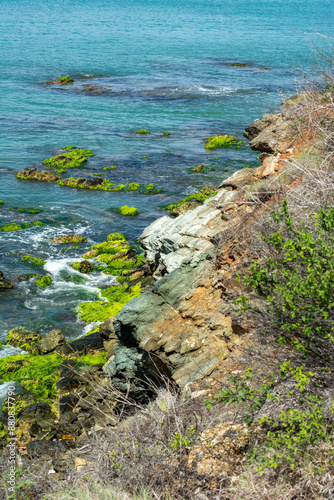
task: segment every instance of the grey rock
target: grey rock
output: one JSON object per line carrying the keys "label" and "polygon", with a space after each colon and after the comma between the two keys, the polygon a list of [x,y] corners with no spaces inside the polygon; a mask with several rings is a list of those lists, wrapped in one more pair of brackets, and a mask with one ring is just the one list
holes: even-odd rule
{"label": "grey rock", "polygon": [[65,343],[65,337],[62,335],[61,330],[53,330],[48,334],[39,342],[36,345],[36,347],[41,354],[45,354],[53,351],[59,346]]}
{"label": "grey rock", "polygon": [[37,421],[41,419],[44,419],[52,415],[52,411],[50,405],[44,402],[37,402],[39,403],[34,403],[27,406],[20,410],[18,414],[18,419],[24,422],[28,422]]}

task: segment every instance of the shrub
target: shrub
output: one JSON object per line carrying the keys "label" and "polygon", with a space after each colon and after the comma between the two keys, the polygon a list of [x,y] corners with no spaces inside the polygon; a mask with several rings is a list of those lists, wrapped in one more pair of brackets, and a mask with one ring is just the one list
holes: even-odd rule
{"label": "shrub", "polygon": [[[272,218],[277,229],[267,236],[260,237],[269,246],[270,254],[264,263],[256,262],[250,266],[250,274],[245,277],[245,284],[250,285],[267,303],[266,312],[273,318],[280,344],[289,343],[296,349],[304,354],[314,354],[328,357],[333,347],[334,338],[333,334],[334,304],[333,292],[334,288],[334,207],[320,209],[312,219],[312,225],[310,229],[306,228],[304,222],[296,225],[288,210],[287,203],[285,200],[280,210],[272,214]],[[247,303],[247,297],[240,297],[239,302]]]}

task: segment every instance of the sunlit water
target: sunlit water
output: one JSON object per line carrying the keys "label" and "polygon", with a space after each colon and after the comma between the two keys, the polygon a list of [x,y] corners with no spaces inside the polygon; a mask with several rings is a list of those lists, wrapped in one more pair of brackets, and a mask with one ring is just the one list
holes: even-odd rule
{"label": "sunlit water", "polygon": [[[217,185],[234,171],[246,165],[257,165],[256,154],[245,144],[239,149],[217,150],[211,153],[204,151],[204,138],[217,133],[234,134],[241,140],[245,126],[264,113],[274,110],[284,98],[295,93],[298,69],[310,67],[313,59],[312,36],[304,34],[318,31],[333,37],[334,3],[328,0],[254,0],[170,1],[60,0],[54,2],[19,0],[2,0],[0,22],[1,66],[1,147],[0,198],[6,202],[0,209],[1,223],[43,221],[45,225],[11,233],[0,233],[0,269],[11,279],[36,271],[51,274],[54,283],[43,291],[32,280],[16,284],[13,290],[0,294],[0,339],[4,340],[9,329],[20,326],[45,333],[58,326],[68,338],[74,338],[85,332],[85,325],[77,320],[75,310],[78,303],[96,298],[100,287],[106,287],[114,282],[113,278],[97,273],[84,277],[71,268],[71,263],[79,258],[93,243],[102,241],[110,232],[121,231],[134,243],[144,228],[163,213],[162,207],[196,191],[204,185]],[[72,190],[51,184],[22,182],[14,178],[15,171],[31,166],[42,167],[42,161],[68,145],[91,148],[96,156],[90,159],[85,170],[71,170],[62,176],[90,177],[107,166],[116,165],[105,177],[116,183],[138,182],[144,184],[153,182],[164,193],[149,196],[136,192],[116,193]],[[89,241],[78,248],[50,243],[51,237],[70,233],[81,233]],[[137,218],[125,218],[109,210],[123,205],[135,206],[142,212]],[[43,270],[34,268],[19,259],[28,253],[48,261]],[[76,82],[67,86],[44,85],[45,81],[57,79],[60,75],[70,75]],[[195,174],[190,170],[201,163],[207,164],[206,174]],[[36,215],[19,212],[18,208],[41,209]],[[142,137],[133,132],[142,128],[153,132]],[[6,346],[0,352],[0,356],[18,351]],[[82,92],[93,85],[96,92]],[[248,66],[231,66],[237,62],[244,62]]]}

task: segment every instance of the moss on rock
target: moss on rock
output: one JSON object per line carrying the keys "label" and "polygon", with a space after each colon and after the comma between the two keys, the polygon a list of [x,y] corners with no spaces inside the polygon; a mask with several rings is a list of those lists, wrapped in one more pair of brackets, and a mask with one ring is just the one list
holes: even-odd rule
{"label": "moss on rock", "polygon": [[237,142],[237,138],[233,136],[229,135],[216,135],[209,138],[205,141],[205,149],[210,150],[214,150],[218,148],[231,146]]}
{"label": "moss on rock", "polygon": [[82,243],[87,241],[82,235],[74,234],[69,234],[71,235],[66,235],[58,237],[51,239],[51,243],[67,244],[78,243]]}
{"label": "moss on rock", "polygon": [[36,282],[39,287],[43,289],[44,289],[52,284],[52,278],[48,275],[47,275],[37,279],[36,278]]}
{"label": "moss on rock", "polygon": [[46,264],[46,261],[44,261],[36,257],[28,255],[21,257],[21,260],[35,266],[42,266]]}
{"label": "moss on rock", "polygon": [[13,223],[6,224],[2,226],[0,226],[0,231],[5,232],[10,232],[19,231],[30,227],[30,224],[26,223],[22,223],[18,224],[19,223],[11,222]]}
{"label": "moss on rock", "polygon": [[140,214],[140,210],[134,207],[130,207],[126,205],[124,206],[118,208],[118,209],[121,215],[126,216],[135,216],[139,214]]}
{"label": "moss on rock", "polygon": [[81,168],[82,164],[87,162],[87,157],[95,156],[90,149],[85,149],[69,146],[62,149],[69,152],[60,154],[50,158],[43,161],[43,164],[50,166],[56,169],[60,174],[71,168]]}
{"label": "moss on rock", "polygon": [[180,207],[188,202],[194,201],[194,200],[199,202],[202,203],[207,199],[217,194],[217,189],[213,187],[209,186],[204,186],[199,192],[194,194],[190,195],[182,200],[181,202],[174,204],[172,204],[164,208],[164,210],[172,211]]}

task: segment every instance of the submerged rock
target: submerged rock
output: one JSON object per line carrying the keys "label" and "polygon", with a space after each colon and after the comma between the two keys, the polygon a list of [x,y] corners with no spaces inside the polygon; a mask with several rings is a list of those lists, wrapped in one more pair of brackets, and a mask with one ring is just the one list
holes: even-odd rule
{"label": "submerged rock", "polygon": [[11,345],[25,350],[30,353],[36,349],[37,342],[43,337],[39,333],[28,331],[21,328],[15,328],[17,329],[10,330],[7,335],[6,339],[6,343]]}
{"label": "submerged rock", "polygon": [[87,241],[83,236],[76,234],[68,234],[70,235],[66,235],[58,237],[51,239],[51,243],[68,244],[73,244],[73,243],[77,244],[78,243],[82,243]]}
{"label": "submerged rock", "polygon": [[61,177],[55,173],[44,170],[41,171],[36,168],[25,168],[17,173],[16,176],[18,179],[25,180],[33,180],[43,182],[54,182],[60,179]]}
{"label": "submerged rock", "polygon": [[2,271],[0,271],[0,291],[3,290],[10,289],[14,287],[14,282],[5,278]]}

